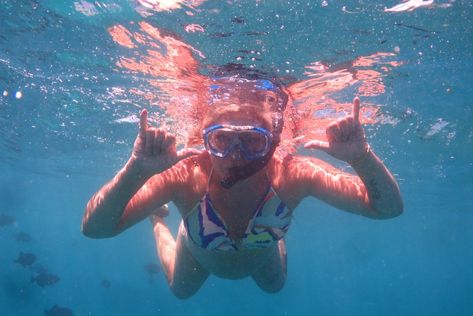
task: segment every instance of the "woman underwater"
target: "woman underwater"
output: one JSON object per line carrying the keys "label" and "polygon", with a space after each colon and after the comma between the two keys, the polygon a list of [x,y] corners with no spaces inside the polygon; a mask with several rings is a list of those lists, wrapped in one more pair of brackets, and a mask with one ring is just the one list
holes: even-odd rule
{"label": "woman underwater", "polygon": [[[315,197],[339,209],[375,219],[386,219],[400,215],[403,210],[402,198],[395,179],[369,146],[359,119],[360,105],[358,98],[354,98],[352,115],[332,123],[326,128],[327,142],[313,140],[306,143],[305,147],[324,151],[334,157],[351,165],[357,175],[344,172],[316,158],[294,155],[279,156],[275,151],[280,142],[283,123],[283,113],[288,101],[288,95],[281,86],[264,79],[250,79],[235,76],[214,79],[210,87],[212,98],[202,124],[202,134],[205,151],[187,148],[177,152],[175,136],[163,129],[148,126],[146,109],[141,112],[139,133],[135,141],[131,157],[113,179],[102,187],[88,202],[81,229],[85,235],[94,238],[113,237],[147,217],[152,221],[158,254],[172,292],[179,298],[187,298],[195,294],[210,274],[229,279],[237,279],[250,276],[262,290],[272,293],[282,289],[286,278],[286,254],[284,238],[297,205],[306,197]],[[175,241],[163,219],[168,213],[166,205],[173,201],[183,218]]]}

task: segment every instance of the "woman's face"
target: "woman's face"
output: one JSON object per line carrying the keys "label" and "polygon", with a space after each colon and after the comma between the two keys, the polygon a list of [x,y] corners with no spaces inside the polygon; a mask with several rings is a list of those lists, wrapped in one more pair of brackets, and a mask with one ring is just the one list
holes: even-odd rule
{"label": "woman's face", "polygon": [[[245,166],[255,161],[254,159],[248,159],[247,154],[242,150],[242,146],[249,145],[244,148],[251,148],[250,145],[257,142],[261,143],[264,138],[264,132],[266,131],[271,134],[271,122],[255,112],[241,107],[239,111],[230,111],[222,114],[214,120],[210,121],[206,124],[205,128],[218,125],[231,126],[235,127],[235,132],[227,128],[224,133],[220,133],[224,136],[218,136],[214,138],[218,141],[217,137],[223,137],[226,138],[220,141],[235,145],[227,147],[232,149],[225,157],[221,157],[211,154],[211,160],[214,168],[222,172],[228,171],[232,168]],[[238,129],[243,126],[245,127],[249,126],[257,128],[257,131],[239,131]],[[272,146],[271,141],[272,134],[267,145]],[[253,138],[252,133],[256,136]]]}
{"label": "woman's face", "polygon": [[[244,167],[258,161],[271,150],[274,145],[272,132],[273,126],[273,116],[278,109],[281,101],[279,95],[271,89],[272,85],[269,81],[260,80],[230,79],[216,80],[209,90],[209,114],[204,122],[204,129],[207,129],[206,144],[207,149],[209,150],[214,168],[224,171],[236,167]],[[222,125],[230,128],[220,128],[219,133],[208,134],[208,127]],[[262,144],[260,135],[267,140],[264,149],[253,155],[258,144]],[[218,146],[209,148],[209,140],[218,142],[223,150],[215,150]],[[253,127],[251,131],[245,130],[249,126]],[[225,152],[225,148],[230,149]]]}

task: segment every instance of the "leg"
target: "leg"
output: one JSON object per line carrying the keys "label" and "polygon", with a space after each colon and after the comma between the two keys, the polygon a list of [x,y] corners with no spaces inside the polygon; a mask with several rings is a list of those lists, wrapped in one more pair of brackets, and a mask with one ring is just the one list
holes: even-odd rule
{"label": "leg", "polygon": [[260,288],[264,291],[270,293],[275,293],[281,290],[285,283],[287,272],[287,257],[285,243],[283,239],[278,242],[278,246],[272,255],[265,264],[262,265],[252,276],[253,279]]}
{"label": "leg", "polygon": [[195,294],[207,278],[209,274],[193,257],[190,253],[185,244],[180,229],[177,238],[177,243],[168,228],[164,223],[164,220],[158,216],[154,216],[151,220],[155,223],[153,228],[156,244],[159,259],[163,268],[171,290],[176,297],[183,299],[188,298]]}

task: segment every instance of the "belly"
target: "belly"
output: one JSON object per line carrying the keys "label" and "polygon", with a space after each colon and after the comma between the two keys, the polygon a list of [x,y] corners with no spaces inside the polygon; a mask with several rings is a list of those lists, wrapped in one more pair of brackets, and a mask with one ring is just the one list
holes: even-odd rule
{"label": "belly", "polygon": [[194,258],[210,273],[222,278],[231,279],[239,279],[250,276],[259,268],[264,264],[274,255],[278,255],[278,250],[277,243],[267,248],[249,249],[245,248],[233,251],[210,250],[202,248],[194,243],[187,235],[184,229],[179,229],[179,238],[183,238],[183,244],[187,247]]}

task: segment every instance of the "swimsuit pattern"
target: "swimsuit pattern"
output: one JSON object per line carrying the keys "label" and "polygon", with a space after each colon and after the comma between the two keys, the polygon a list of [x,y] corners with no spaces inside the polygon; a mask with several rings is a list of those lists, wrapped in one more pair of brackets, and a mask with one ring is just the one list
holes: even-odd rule
{"label": "swimsuit pattern", "polygon": [[[246,230],[244,236],[239,244],[244,248],[267,248],[283,238],[287,232],[292,219],[292,211],[288,209],[284,202],[282,202],[270,185],[265,194],[253,213]],[[229,237],[228,229],[222,219],[213,207],[207,192],[194,208],[183,220],[184,226],[190,239],[199,246],[206,249],[228,251],[239,249],[237,242]]]}

